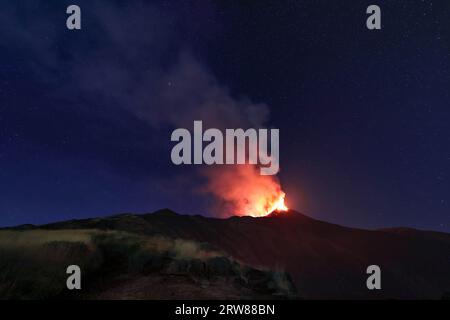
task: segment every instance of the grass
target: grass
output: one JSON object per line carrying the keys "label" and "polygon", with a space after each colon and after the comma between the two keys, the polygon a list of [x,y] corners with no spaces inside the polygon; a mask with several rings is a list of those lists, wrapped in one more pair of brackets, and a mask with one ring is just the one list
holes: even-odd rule
{"label": "grass", "polygon": [[[181,239],[173,239],[160,236],[149,237],[130,233],[115,231],[85,230],[0,230],[0,299],[46,299],[59,297],[66,292],[67,267],[74,264],[80,266],[82,273],[82,287],[91,279],[102,278],[107,279],[109,274],[121,274],[157,272],[170,272],[189,275],[198,274],[202,276],[221,275],[231,275],[247,283],[247,276],[253,269],[240,264],[218,251],[212,249],[209,245]],[[264,273],[272,278],[273,290],[284,291],[286,284],[281,273]]]}

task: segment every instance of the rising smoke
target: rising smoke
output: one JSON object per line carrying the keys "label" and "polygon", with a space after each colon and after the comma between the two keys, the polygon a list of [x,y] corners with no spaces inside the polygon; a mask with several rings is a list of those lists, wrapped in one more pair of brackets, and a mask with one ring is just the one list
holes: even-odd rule
{"label": "rising smoke", "polygon": [[[0,35],[12,46],[34,48],[32,61],[26,62],[28,68],[34,68],[38,79],[42,70],[55,74],[55,78],[45,80],[59,82],[61,70],[65,73],[67,90],[105,103],[111,106],[124,109],[153,127],[169,126],[175,128],[192,126],[193,120],[202,120],[205,128],[260,128],[267,124],[269,109],[265,103],[254,103],[249,98],[234,98],[225,84],[221,84],[214,74],[191,53],[188,42],[179,41],[183,37],[182,30],[188,28],[183,19],[177,19],[176,12],[140,1],[131,1],[126,7],[102,1],[95,1],[80,7],[89,9],[89,21],[79,33],[74,41],[68,38],[67,30],[55,28],[51,21],[45,20],[37,15],[31,15],[19,6],[4,5],[0,14]],[[218,204],[213,211],[221,216],[232,215],[259,215],[264,211],[266,200],[277,196],[281,191],[277,178],[270,176],[261,176],[255,165],[224,165],[211,167],[204,166],[199,169],[199,174],[206,179],[200,192],[213,195]],[[170,144],[170,137],[160,143]],[[195,188],[185,184],[184,189]],[[174,19],[162,18],[170,16]],[[61,90],[65,91],[62,83]]]}

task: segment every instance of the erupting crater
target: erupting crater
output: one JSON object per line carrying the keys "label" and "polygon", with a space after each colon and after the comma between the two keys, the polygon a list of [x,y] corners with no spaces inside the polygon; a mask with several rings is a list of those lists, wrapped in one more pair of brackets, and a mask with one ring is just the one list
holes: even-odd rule
{"label": "erupting crater", "polygon": [[274,212],[286,212],[289,210],[285,203],[285,193],[281,191],[275,196],[270,197],[266,198],[261,198],[255,205],[256,212],[248,215],[255,217],[263,217],[269,215]]}

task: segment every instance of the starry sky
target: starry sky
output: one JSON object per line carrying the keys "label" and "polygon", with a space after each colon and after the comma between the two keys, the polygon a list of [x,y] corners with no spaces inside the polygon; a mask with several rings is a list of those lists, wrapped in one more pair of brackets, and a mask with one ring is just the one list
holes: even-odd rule
{"label": "starry sky", "polygon": [[[280,129],[280,179],[289,206],[314,218],[354,227],[373,228],[401,226],[450,232],[450,1],[300,1],[66,1],[22,0],[0,3],[0,226],[47,222],[128,212],[142,213],[168,207],[180,213],[212,215],[213,198],[198,192],[203,182],[196,166],[173,166],[170,160],[170,134],[174,128],[188,126],[194,116],[214,125],[223,120],[226,125],[244,126],[256,123]],[[80,5],[82,14],[82,30],[71,31],[66,28],[66,7],[71,4]],[[369,31],[366,27],[366,7],[372,4],[380,5],[382,14],[382,30]],[[257,110],[250,116],[242,110]]]}

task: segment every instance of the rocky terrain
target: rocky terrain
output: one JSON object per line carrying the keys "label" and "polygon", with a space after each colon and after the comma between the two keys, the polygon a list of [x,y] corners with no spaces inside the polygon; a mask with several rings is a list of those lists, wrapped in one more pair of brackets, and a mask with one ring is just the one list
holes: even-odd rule
{"label": "rocky terrain", "polygon": [[[450,292],[450,234],[402,228],[367,230],[349,228],[316,220],[294,211],[271,215],[263,218],[241,217],[218,219],[199,216],[180,215],[166,209],[145,215],[124,214],[103,218],[67,221],[40,226],[27,225],[0,231],[0,255],[9,254],[7,261],[11,261],[11,255],[20,260],[27,251],[38,261],[43,255],[48,265],[59,250],[66,255],[61,266],[68,263],[85,265],[88,271],[87,287],[79,297],[90,299],[120,299],[125,298],[148,299],[186,299],[252,298],[361,299],[440,299]],[[5,243],[14,236],[6,232],[23,234],[40,231],[48,241],[40,245],[41,251],[27,249],[15,254]],[[382,271],[382,290],[368,290],[366,286],[366,268],[373,264],[379,265]],[[14,291],[2,284],[0,288],[0,295],[11,297]],[[59,233],[59,240],[49,239],[51,232]],[[13,279],[2,272],[0,282]],[[35,269],[36,264],[21,262],[28,268]],[[64,297],[68,293],[62,289],[56,296]],[[63,235],[82,239],[68,240]],[[77,254],[67,254],[71,250],[75,250]],[[0,262],[0,268],[4,268],[5,262]],[[19,279],[24,276],[14,275]]]}

